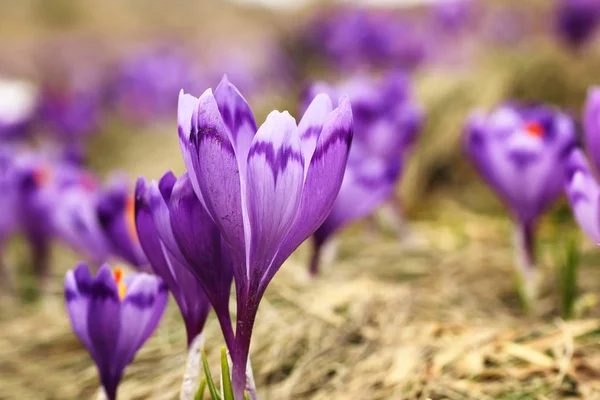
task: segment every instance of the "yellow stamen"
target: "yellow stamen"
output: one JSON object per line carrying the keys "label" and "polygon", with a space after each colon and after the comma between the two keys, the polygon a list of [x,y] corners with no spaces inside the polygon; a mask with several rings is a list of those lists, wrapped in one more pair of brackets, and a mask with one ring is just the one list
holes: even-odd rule
{"label": "yellow stamen", "polygon": [[122,269],[117,267],[113,269],[113,276],[117,285],[119,298],[121,300],[125,297],[127,289],[126,285],[125,284],[122,280],[123,276],[123,272]]}
{"label": "yellow stamen", "polygon": [[127,289],[126,285],[122,282],[118,284],[118,289],[119,299],[121,300],[125,297],[127,290]]}

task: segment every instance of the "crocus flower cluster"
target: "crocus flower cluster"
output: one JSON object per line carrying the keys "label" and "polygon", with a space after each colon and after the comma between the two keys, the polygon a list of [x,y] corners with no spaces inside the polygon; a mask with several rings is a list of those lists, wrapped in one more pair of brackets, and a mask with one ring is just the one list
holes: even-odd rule
{"label": "crocus flower cluster", "polygon": [[115,400],[117,396],[117,388],[126,367],[133,359],[136,353],[156,329],[166,307],[168,296],[166,285],[160,278],[146,274],[136,273],[124,276],[123,271],[117,268],[113,270],[106,264],[100,268],[95,278],[91,274],[87,265],[81,264],[74,270],[67,272],[65,280],[65,295],[68,314],[75,333],[90,353],[97,366],[101,382],[108,400]]}
{"label": "crocus flower cluster", "polygon": [[521,252],[520,269],[519,273],[529,297],[533,295],[535,274],[534,236],[536,223],[541,215],[560,195],[563,189],[562,171],[569,153],[576,141],[574,124],[570,117],[545,105],[528,106],[524,105],[506,104],[486,115],[482,112],[477,112],[472,115],[466,127],[466,144],[467,154],[488,184],[495,190],[512,214],[517,226],[517,243]]}
{"label": "crocus flower cluster", "polygon": [[[379,80],[373,79],[366,76],[356,76],[333,88],[321,83],[313,86],[308,93],[327,92],[333,98],[337,98],[343,93],[348,94],[351,100],[354,119],[354,140],[341,189],[331,213],[315,233],[314,238],[315,247],[311,265],[311,273],[316,274],[319,269],[320,252],[323,246],[339,229],[371,213],[394,195],[394,190],[402,174],[405,159],[415,140],[423,122],[423,111],[416,103],[411,92],[410,79],[402,73],[394,72]],[[319,107],[313,103],[312,107]]]}
{"label": "crocus flower cluster", "polygon": [[5,239],[12,235],[20,232],[27,238],[31,246],[32,264],[39,277],[44,281],[48,274],[51,244],[54,239],[60,239],[75,250],[85,255],[96,266],[111,258],[116,257],[137,268],[145,268],[147,261],[138,241],[134,221],[134,207],[133,198],[123,180],[103,186],[93,172],[73,163],[39,151],[23,151],[10,147],[4,147],[0,156],[3,215],[0,225],[0,238]]}
{"label": "crocus flower cluster", "polygon": [[[182,313],[186,317],[186,304],[201,304],[201,292],[208,299],[216,311],[233,363],[232,381],[236,400],[243,398],[251,337],[258,306],[269,282],[290,254],[321,225],[329,213],[340,188],[352,137],[352,112],[347,98],[342,98],[335,110],[326,94],[317,96],[298,125],[290,113],[273,111],[259,128],[247,103],[235,86],[224,78],[213,93],[209,88],[199,98],[180,92],[178,112],[178,132],[187,173],[178,178],[168,172],[159,182],[147,183],[141,178],[136,189],[136,221],[140,239],[155,272],[163,277],[174,293]],[[237,306],[235,334],[229,316],[228,301],[232,276],[236,285]],[[185,286],[183,280],[190,276],[197,279],[197,286]],[[188,338],[197,332],[188,329]]]}
{"label": "crocus flower cluster", "polygon": [[323,15],[316,19],[311,26],[306,29],[307,33],[306,42],[309,47],[328,61],[338,67],[354,69],[358,66],[370,66],[393,65],[397,67],[414,68],[426,57],[426,42],[425,37],[418,29],[416,24],[411,19],[398,16],[388,13],[379,13],[365,10],[351,9]]}
{"label": "crocus flower cluster", "polygon": [[557,29],[560,36],[564,39],[566,43],[576,48],[580,47],[588,41],[594,33],[600,21],[600,3],[596,0],[556,0]]}

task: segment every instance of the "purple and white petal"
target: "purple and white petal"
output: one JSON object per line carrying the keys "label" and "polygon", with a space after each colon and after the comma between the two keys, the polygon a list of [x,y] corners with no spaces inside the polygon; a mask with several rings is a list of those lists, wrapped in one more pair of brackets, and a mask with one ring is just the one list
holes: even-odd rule
{"label": "purple and white petal", "polygon": [[[315,150],[319,136],[327,119],[333,108],[331,100],[327,94],[322,93],[315,96],[306,110],[298,126],[298,130],[302,146],[302,151],[304,158],[304,165],[308,166]],[[305,168],[305,176],[309,169]]]}
{"label": "purple and white petal", "polygon": [[273,111],[267,118],[264,124],[259,128],[249,152],[248,159],[246,198],[250,231],[249,265],[248,277],[251,273],[260,278],[266,269],[272,262],[283,238],[288,234],[296,218],[303,188],[304,168],[299,135],[295,120],[289,113]]}

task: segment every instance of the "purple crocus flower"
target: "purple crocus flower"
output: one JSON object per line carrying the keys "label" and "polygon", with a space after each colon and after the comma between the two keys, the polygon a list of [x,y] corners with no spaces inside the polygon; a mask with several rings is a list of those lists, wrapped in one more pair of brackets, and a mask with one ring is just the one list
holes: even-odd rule
{"label": "purple crocus flower", "polygon": [[534,247],[534,232],[536,223],[541,214],[561,195],[563,188],[563,179],[556,177],[556,171],[562,171],[566,157],[576,141],[574,123],[570,117],[547,106],[502,105],[487,116],[481,112],[474,113],[467,124],[466,133],[466,145],[467,153],[485,180],[497,193],[511,212],[517,223],[519,248],[522,252],[521,269],[521,277],[526,285],[525,289],[532,290],[535,260]]}
{"label": "purple crocus flower", "polygon": [[29,132],[34,121],[38,100],[37,89],[34,84],[24,81],[9,79],[4,79],[0,77],[0,141],[10,139],[23,139]]}
{"label": "purple crocus flower", "polygon": [[182,175],[178,180],[170,171],[161,178],[159,184],[153,181],[149,186],[143,177],[137,180],[135,196],[135,219],[140,241],[154,272],[164,279],[178,304],[186,325],[188,337],[188,346],[201,333],[209,311],[211,303],[214,307],[222,327],[227,345],[231,348],[233,341],[233,334],[229,312],[229,298],[233,273],[226,247],[221,241],[220,232],[196,197],[187,174]]}
{"label": "purple crocus flower", "polygon": [[589,40],[595,31],[600,21],[600,2],[597,0],[557,0],[557,28],[559,33],[566,42],[574,47],[579,47]]}
{"label": "purple crocus flower", "polygon": [[583,231],[594,241],[600,245],[600,187],[591,170],[583,152],[581,149],[573,149],[570,154],[565,164],[566,179],[565,188],[570,205],[576,220]]}
{"label": "purple crocus flower", "polygon": [[332,207],[341,185],[352,136],[352,113],[348,99],[343,97],[335,111],[327,95],[320,95],[313,101],[320,106],[309,107],[299,125],[289,113],[272,111],[259,129],[250,108],[239,92],[225,77],[214,92],[209,89],[198,98],[181,92],[178,112],[179,134],[184,161],[194,191],[219,229],[231,251],[237,299],[237,319],[234,348],[231,353],[233,364],[232,380],[235,398],[243,399],[251,335],[259,303],[269,282],[290,254],[322,224]]}
{"label": "purple crocus flower", "polygon": [[101,109],[103,93],[100,85],[85,75],[73,73],[66,77],[66,72],[63,77],[45,82],[41,89],[39,112],[39,118],[44,126],[52,134],[68,149],[80,150],[89,137],[99,131],[101,116]]}
{"label": "purple crocus flower", "polygon": [[176,92],[182,87],[190,85],[193,79],[190,60],[182,49],[178,49],[174,46],[164,46],[149,48],[139,52],[130,57],[121,65],[114,81],[111,96],[118,110],[128,119],[136,122],[153,120],[161,116],[165,116],[176,110],[177,102]]}
{"label": "purple crocus flower", "polygon": [[117,396],[117,389],[126,367],[133,359],[136,353],[156,329],[167,305],[167,287],[161,279],[151,275],[135,273],[125,277],[120,269],[111,270],[110,266],[106,264],[100,268],[95,279],[91,274],[86,264],[80,264],[76,269],[68,271],[65,278],[65,291],[66,305],[73,330],[90,353],[97,366],[101,383],[109,400],[115,400]]}
{"label": "purple crocus flower", "polygon": [[588,155],[596,172],[600,172],[600,87],[592,87],[588,92],[583,118],[585,145]]}
{"label": "purple crocus flower", "polygon": [[97,217],[112,254],[126,261],[131,265],[143,271],[147,267],[148,261],[140,245],[136,229],[134,212],[135,202],[133,193],[130,192],[126,180],[121,177],[115,177],[105,188],[100,191],[97,202]]}
{"label": "purple crocus flower", "polygon": [[404,161],[415,140],[423,121],[423,112],[413,99],[408,78],[402,73],[393,73],[379,81],[363,76],[357,76],[334,88],[321,84],[315,85],[308,93],[324,91],[336,99],[341,93],[349,95],[352,105],[354,120],[354,139],[341,189],[330,214],[314,235],[315,247],[311,264],[311,274],[318,273],[321,248],[338,230],[352,222],[368,215],[393,196],[395,187],[401,177]]}

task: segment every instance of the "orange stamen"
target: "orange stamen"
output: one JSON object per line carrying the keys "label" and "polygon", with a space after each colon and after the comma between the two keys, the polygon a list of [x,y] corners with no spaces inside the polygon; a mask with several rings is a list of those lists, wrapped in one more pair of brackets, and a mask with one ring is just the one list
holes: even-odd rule
{"label": "orange stamen", "polygon": [[122,269],[117,267],[113,269],[113,276],[117,285],[119,298],[121,300],[125,297],[127,289],[127,288],[124,282],[122,281],[123,277],[123,273]]}
{"label": "orange stamen", "polygon": [[135,242],[139,242],[135,220],[135,200],[133,195],[128,197],[126,205],[125,216],[128,229],[130,236]]}
{"label": "orange stamen", "polygon": [[533,122],[532,122],[525,124],[525,132],[535,137],[539,137],[540,138],[544,136],[544,130],[541,124]]}

